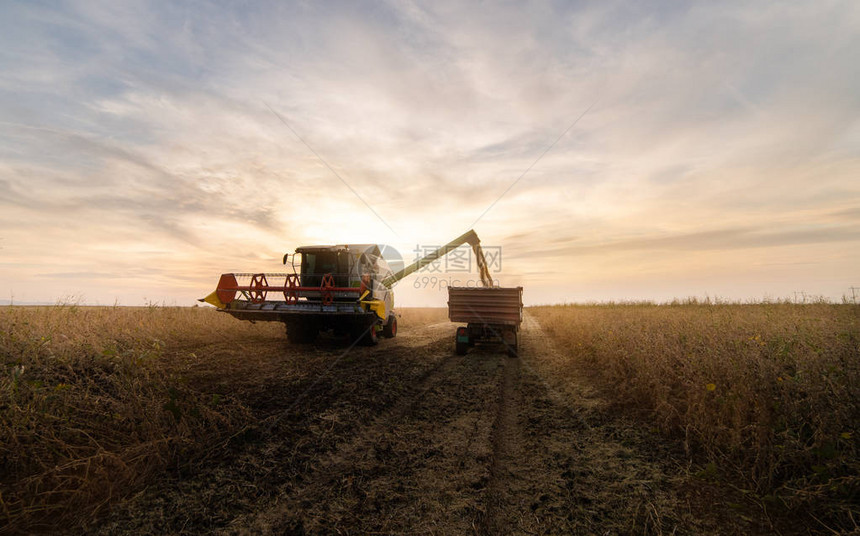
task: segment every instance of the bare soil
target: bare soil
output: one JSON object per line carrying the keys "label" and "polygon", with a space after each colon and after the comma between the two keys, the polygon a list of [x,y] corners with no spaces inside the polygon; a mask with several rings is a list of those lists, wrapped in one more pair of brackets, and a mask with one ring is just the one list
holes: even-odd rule
{"label": "bare soil", "polygon": [[[189,372],[211,392],[241,399],[255,417],[245,430],[210,447],[205,455],[176,467],[142,492],[116,504],[108,515],[86,531],[95,534],[167,533],[288,534],[740,534],[801,531],[774,527],[767,515],[729,489],[692,478],[681,446],[660,439],[646,420],[618,412],[583,378],[563,376],[558,366],[565,358],[528,313],[521,334],[521,357],[510,359],[499,346],[476,346],[465,358],[453,355],[453,325],[447,322],[402,329],[395,340],[383,339],[377,347],[348,349],[343,342],[323,339],[313,346],[292,346],[282,337],[261,337],[240,345],[221,343],[175,351],[198,355],[199,361],[189,361]],[[230,377],[205,374],[207,357],[236,360]]]}

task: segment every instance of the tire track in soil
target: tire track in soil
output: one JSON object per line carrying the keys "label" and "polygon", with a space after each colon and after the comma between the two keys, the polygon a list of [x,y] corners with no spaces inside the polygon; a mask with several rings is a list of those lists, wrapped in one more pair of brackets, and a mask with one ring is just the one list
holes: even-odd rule
{"label": "tire track in soil", "polygon": [[[334,453],[329,455],[327,460],[321,463],[305,481],[303,490],[293,491],[298,497],[307,490],[331,481],[340,475],[343,469],[342,465],[350,463],[363,453],[372,439],[383,434],[412,411],[415,406],[424,396],[433,387],[455,366],[455,356],[449,355],[441,360],[418,378],[415,387],[401,397],[401,399],[382,415],[356,430],[352,438],[338,446]],[[284,505],[277,505],[274,509],[243,518],[237,518],[225,531],[243,534],[255,534],[279,523],[279,518],[284,516]]]}
{"label": "tire track in soil", "polygon": [[285,490],[277,505],[228,529],[241,534],[306,534],[333,533],[354,534],[377,533],[465,534],[478,532],[483,509],[484,490],[489,480],[490,437],[501,368],[498,356],[477,355],[465,358],[453,356],[447,331],[440,340],[445,356],[440,366],[415,389],[415,394],[360,430],[353,439],[320,461],[301,486]]}
{"label": "tire track in soil", "polygon": [[489,480],[485,496],[485,513],[481,525],[481,534],[492,535],[504,533],[509,523],[507,516],[512,510],[511,491],[514,487],[511,481],[513,476],[512,469],[522,457],[519,438],[518,408],[520,407],[520,360],[516,358],[505,358],[502,362],[502,374],[499,382],[498,409],[492,432],[492,453],[489,471]]}

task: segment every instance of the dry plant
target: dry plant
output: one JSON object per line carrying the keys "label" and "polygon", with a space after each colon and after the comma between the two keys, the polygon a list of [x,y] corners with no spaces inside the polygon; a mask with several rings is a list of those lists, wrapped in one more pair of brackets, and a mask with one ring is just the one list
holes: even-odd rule
{"label": "dry plant", "polygon": [[218,340],[226,328],[233,332],[244,327],[225,315],[198,308],[166,308],[84,307],[73,305],[50,307],[0,307],[0,520],[0,530],[35,530],[46,520],[49,527],[66,517],[80,520],[96,514],[113,499],[141,488],[156,473],[177,465],[241,423],[247,413],[233,399],[196,391],[183,373],[183,359],[176,359],[178,345],[198,345]]}
{"label": "dry plant", "polygon": [[860,497],[860,465],[858,443],[860,429],[860,307],[851,305],[770,303],[756,304],[705,304],[693,302],[662,305],[638,304],[572,305],[530,308],[545,330],[559,342],[569,356],[566,374],[586,373],[603,385],[620,407],[646,409],[663,432],[682,438],[692,457],[702,462],[696,478],[722,479],[738,485],[765,508],[776,504],[805,509],[828,524],[853,530],[860,521],[857,504]]}

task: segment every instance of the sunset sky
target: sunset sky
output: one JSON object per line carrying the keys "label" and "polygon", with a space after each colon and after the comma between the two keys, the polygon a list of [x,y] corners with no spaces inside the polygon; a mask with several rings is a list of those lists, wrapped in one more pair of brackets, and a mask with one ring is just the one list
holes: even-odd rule
{"label": "sunset sky", "polygon": [[[282,254],[304,244],[363,242],[392,244],[411,262],[416,245],[439,245],[474,227],[486,245],[502,247],[501,284],[524,286],[526,303],[716,296],[735,300],[792,297],[798,292],[838,299],[860,283],[860,2],[537,2],[533,3],[413,2],[182,3],[110,2],[3,2],[0,8],[0,303],[75,301],[136,306],[147,301],[188,306],[212,290],[221,272],[280,272]],[[397,292],[400,306],[443,305],[447,294],[412,277]]]}

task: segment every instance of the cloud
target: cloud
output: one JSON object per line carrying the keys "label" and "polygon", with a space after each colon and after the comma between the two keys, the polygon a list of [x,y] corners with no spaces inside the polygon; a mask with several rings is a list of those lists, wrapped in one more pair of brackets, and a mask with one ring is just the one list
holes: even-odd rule
{"label": "cloud", "polygon": [[[654,262],[648,252],[721,252],[725,259],[743,259],[753,250],[758,260],[798,266],[792,289],[816,277],[795,248],[816,249],[829,273],[845,273],[845,250],[858,242],[855,207],[860,199],[858,146],[860,6],[839,2],[798,4],[550,3],[492,7],[454,2],[418,3],[396,0],[371,6],[348,3],[260,3],[239,8],[207,2],[176,6],[140,1],[51,6],[21,3],[6,7],[0,31],[0,232],[3,258],[16,263],[1,274],[9,284],[50,301],[44,282],[56,273],[57,287],[88,294],[138,292],[148,284],[169,296],[190,296],[212,276],[188,274],[245,267],[307,242],[392,242],[408,251],[416,243],[439,243],[458,235],[493,202],[498,201],[476,226],[485,240],[523,254],[511,269],[568,284],[549,259],[623,255],[631,273]],[[598,104],[500,200],[499,195],[599,96]],[[108,290],[86,274],[120,274],[137,265],[146,269],[127,281],[112,277]],[[374,208],[370,211],[313,153],[317,153]],[[272,114],[268,106],[280,113],[312,151]],[[606,273],[597,261],[581,269]],[[373,211],[397,231],[394,237]]]}
{"label": "cloud", "polygon": [[648,235],[626,240],[620,240],[598,244],[590,243],[579,245],[576,239],[556,247],[530,250],[535,256],[575,256],[603,254],[624,251],[647,251],[652,252],[673,251],[685,251],[692,252],[702,250],[732,251],[753,248],[769,248],[787,246],[849,242],[860,240],[860,226],[831,226],[826,228],[812,229],[776,230],[768,228],[740,228],[713,230],[663,235]]}

